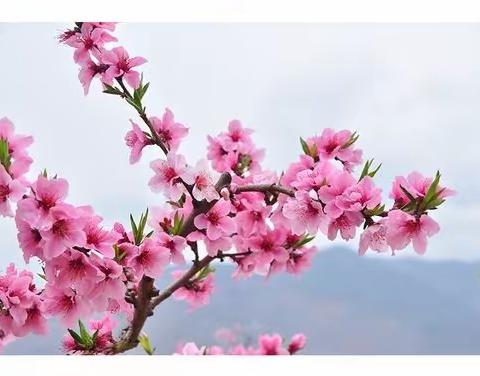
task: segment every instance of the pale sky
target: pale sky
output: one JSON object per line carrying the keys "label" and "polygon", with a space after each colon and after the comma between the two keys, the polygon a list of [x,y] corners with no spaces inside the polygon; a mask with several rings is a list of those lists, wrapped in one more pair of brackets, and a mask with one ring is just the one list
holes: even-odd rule
{"label": "pale sky", "polygon": [[[342,24],[129,24],[119,24],[116,35],[132,56],[141,55],[150,60],[142,69],[151,86],[146,98],[147,113],[161,116],[166,105],[173,110],[177,120],[190,128],[190,133],[180,150],[192,164],[206,154],[206,135],[224,131],[230,119],[239,118],[245,126],[256,129],[255,142],[268,151],[263,166],[280,171],[297,158],[300,151],[298,138],[320,133],[324,127],[356,130],[361,134],[358,144],[364,151],[364,156],[384,163],[377,180],[387,198],[392,178],[415,170],[429,175],[441,169],[444,184],[459,192],[432,216],[441,224],[442,232],[431,240],[425,259],[451,259],[476,260],[480,258],[480,244],[477,234],[480,223],[480,180],[478,176],[480,103],[480,25]],[[127,223],[129,212],[137,214],[151,204],[161,204],[163,198],[148,191],[147,183],[152,174],[147,163],[160,155],[155,151],[146,152],[140,164],[128,165],[128,150],[122,141],[135,112],[117,98],[102,94],[98,84],[92,85],[90,96],[85,97],[77,77],[78,69],[72,60],[72,49],[59,45],[54,37],[70,24],[0,24],[1,73],[0,117],[7,116],[15,123],[18,132],[34,136],[32,177],[44,168],[70,181],[69,201],[75,204],[91,204],[110,224],[117,220]],[[22,264],[13,220],[0,218],[0,270],[10,260]],[[331,243],[319,237],[317,243],[322,248]],[[410,247],[403,254],[418,258]],[[348,245],[356,249],[356,241]],[[375,254],[370,257],[390,257]]]}

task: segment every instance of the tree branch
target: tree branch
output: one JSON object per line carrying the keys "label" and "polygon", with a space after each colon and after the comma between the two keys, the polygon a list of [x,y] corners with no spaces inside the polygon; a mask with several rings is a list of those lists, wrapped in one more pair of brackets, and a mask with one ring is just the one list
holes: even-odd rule
{"label": "tree branch", "polygon": [[281,193],[289,196],[293,198],[295,194],[294,190],[275,184],[258,184],[254,185],[249,185],[237,187],[233,193],[253,192],[270,193]]}
{"label": "tree branch", "polygon": [[[180,278],[153,299],[155,289],[153,279],[144,275],[139,283],[135,304],[134,317],[121,340],[116,343],[112,350],[112,354],[118,354],[134,348],[138,345],[138,337],[148,317],[153,314],[153,309],[162,302],[168,298],[178,289],[186,283],[198,272],[209,264],[216,257],[206,256],[197,262]],[[191,214],[185,222],[179,235],[186,238],[189,234],[195,230],[194,220],[197,215],[208,212],[215,204],[219,200],[214,200],[210,202],[204,200],[200,202],[196,202]],[[223,173],[215,185],[217,192],[231,183],[231,175],[228,173]]]}

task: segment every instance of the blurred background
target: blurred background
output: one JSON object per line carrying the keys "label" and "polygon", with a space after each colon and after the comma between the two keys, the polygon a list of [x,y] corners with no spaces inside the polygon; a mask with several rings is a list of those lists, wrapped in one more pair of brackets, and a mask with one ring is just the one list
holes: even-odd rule
{"label": "blurred background", "polygon": [[[386,198],[393,178],[417,170],[429,176],[441,170],[443,183],[459,192],[434,215],[443,230],[430,241],[427,253],[420,258],[410,247],[394,256],[371,254],[364,257],[356,256],[357,241],[331,243],[321,237],[315,240],[320,250],[310,271],[300,276],[280,275],[266,281],[262,278],[233,282],[229,266],[217,268],[217,290],[210,305],[190,314],[184,304],[170,300],[159,307],[146,329],[159,353],[172,353],[180,341],[196,341],[203,344],[215,344],[215,330],[234,327],[246,342],[261,332],[278,331],[287,337],[301,330],[309,337],[307,354],[480,354],[480,245],[477,234],[480,223],[480,180],[478,176],[480,101],[480,24],[120,24],[115,34],[132,56],[143,55],[150,61],[141,68],[151,85],[145,101],[149,115],[161,116],[166,105],[174,112],[177,120],[190,128],[190,134],[180,149],[191,163],[206,155],[206,135],[224,131],[230,119],[240,119],[246,127],[254,128],[256,145],[266,148],[265,168],[281,171],[300,154],[298,138],[320,133],[324,127],[356,130],[361,134],[357,145],[364,150],[364,157],[384,163],[376,179]],[[147,151],[139,165],[128,165],[128,150],[122,140],[136,114],[117,98],[103,94],[98,83],[92,85],[90,95],[84,98],[71,48],[59,45],[55,37],[72,24],[5,24],[0,24],[1,73],[0,117],[7,116],[15,123],[18,132],[34,135],[32,177],[44,168],[70,180],[69,201],[75,204],[92,204],[109,225],[118,220],[127,223],[129,213],[138,214],[148,206],[162,203],[162,197],[149,191],[147,183],[152,174],[147,163],[158,156],[156,149]],[[29,337],[6,346],[4,353],[58,354],[63,329],[53,322],[50,337]],[[11,262],[24,266],[13,221],[0,219],[0,270]]]}

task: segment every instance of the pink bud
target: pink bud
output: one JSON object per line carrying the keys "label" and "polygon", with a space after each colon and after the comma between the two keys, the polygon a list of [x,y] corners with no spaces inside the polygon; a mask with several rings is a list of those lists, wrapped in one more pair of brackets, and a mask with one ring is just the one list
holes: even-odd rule
{"label": "pink bud", "polygon": [[223,198],[225,200],[229,200],[230,198],[230,190],[229,192],[228,188],[225,187],[221,189],[220,194]]}

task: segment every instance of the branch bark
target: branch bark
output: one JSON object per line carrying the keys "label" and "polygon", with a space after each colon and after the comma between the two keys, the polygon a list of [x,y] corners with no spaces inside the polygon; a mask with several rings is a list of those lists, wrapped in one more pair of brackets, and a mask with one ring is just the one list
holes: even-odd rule
{"label": "branch bark", "polygon": [[275,184],[255,184],[257,185],[252,185],[240,186],[235,189],[234,193],[252,192],[271,193],[281,193],[289,196],[293,198],[295,194],[294,190]]}

